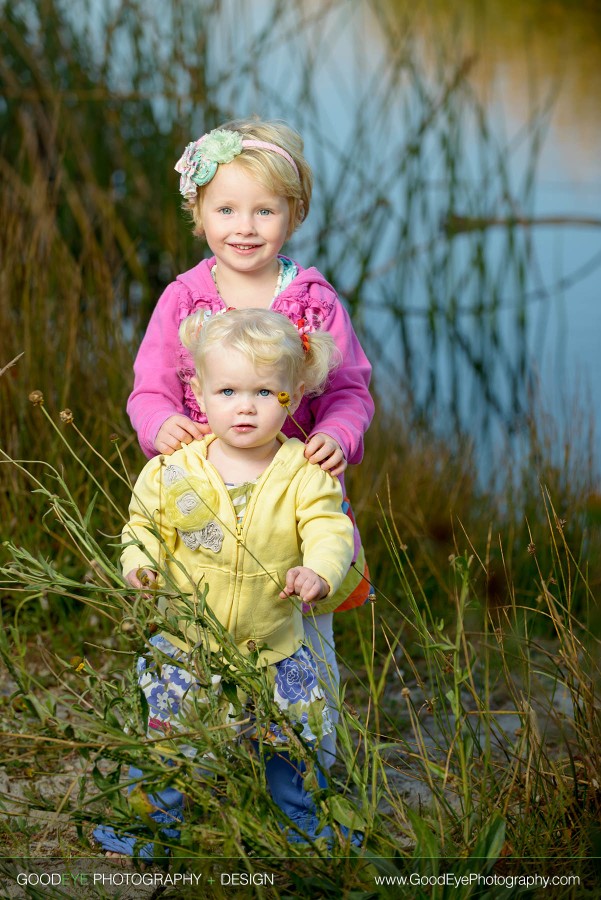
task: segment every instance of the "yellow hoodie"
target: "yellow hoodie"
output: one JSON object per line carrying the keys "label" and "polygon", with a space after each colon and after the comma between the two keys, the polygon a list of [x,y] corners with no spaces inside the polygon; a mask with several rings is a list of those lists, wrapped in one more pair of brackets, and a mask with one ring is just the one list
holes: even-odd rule
{"label": "yellow hoodie", "polygon": [[[254,642],[265,665],[292,655],[303,642],[303,624],[298,599],[279,599],[288,569],[301,564],[312,569],[330,584],[329,609],[350,567],[354,550],[353,526],[348,516],[341,511],[342,495],[339,481],[305,459],[303,443],[280,434],[281,448],[255,484],[241,524],[237,524],[234,507],[222,479],[207,458],[207,448],[215,435],[190,443],[168,457],[155,457],[148,462],[137,480],[130,505],[130,519],[123,531],[124,548],[121,559],[124,573],[144,567],[158,571],[160,586],[183,593],[188,601],[168,599],[167,614],[178,617],[177,633],[167,637],[185,651],[203,639],[190,611],[196,606],[201,614],[203,592],[208,585],[206,603],[245,656],[249,654],[248,641]],[[342,602],[347,594],[343,589],[336,603]]]}

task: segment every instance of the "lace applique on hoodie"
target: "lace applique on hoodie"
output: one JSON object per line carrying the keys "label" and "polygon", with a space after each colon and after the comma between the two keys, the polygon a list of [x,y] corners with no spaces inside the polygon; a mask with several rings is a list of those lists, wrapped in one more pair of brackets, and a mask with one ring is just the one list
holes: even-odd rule
{"label": "lace applique on hoodie", "polygon": [[182,467],[174,465],[166,465],[163,475],[165,490],[165,517],[170,524],[175,527],[184,544],[191,550],[196,550],[202,547],[218,553],[221,549],[224,538],[222,527],[216,519],[216,513],[219,503],[219,498],[217,492],[207,479],[188,474]]}

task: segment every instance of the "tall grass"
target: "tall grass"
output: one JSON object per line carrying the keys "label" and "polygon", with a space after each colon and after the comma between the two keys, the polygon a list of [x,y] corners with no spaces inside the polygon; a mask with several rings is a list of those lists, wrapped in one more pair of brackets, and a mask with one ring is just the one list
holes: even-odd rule
{"label": "tall grass", "polygon": [[[44,827],[31,827],[33,810],[61,815],[70,855],[84,852],[91,825],[101,821],[128,830],[137,819],[142,843],[154,837],[148,795],[170,784],[185,792],[190,804],[181,840],[170,846],[172,864],[200,872],[209,857],[236,857],[250,871],[284,856],[290,858],[278,890],[313,897],[316,883],[325,896],[374,884],[375,875],[412,873],[425,881],[413,896],[433,896],[426,881],[445,872],[499,876],[566,873],[562,857],[572,858],[570,872],[591,883],[601,801],[598,782],[601,719],[598,699],[600,642],[572,608],[579,590],[593,603],[592,589],[546,491],[539,502],[548,526],[530,551],[535,604],[512,602],[491,611],[474,575],[480,562],[467,534],[459,536],[466,549],[448,560],[452,589],[444,619],[430,602],[391,515],[381,512],[380,532],[398,592],[391,597],[378,590],[375,604],[348,617],[339,653],[348,673],[339,732],[339,753],[331,787],[316,793],[323,821],[361,829],[366,837],[362,853],[351,853],[342,831],[334,847],[288,845],[255,757],[244,742],[232,742],[214,704],[193,706],[179,731],[147,739],[146,712],[132,677],[133,658],[148,647],[148,623],[163,626],[152,599],[133,596],[112,561],[114,539],[91,528],[90,509],[78,503],[67,483],[84,464],[74,459],[63,473],[31,462],[24,466],[65,549],[62,565],[30,546],[7,543],[8,563],[0,567],[0,584],[13,593],[13,605],[4,608],[0,652],[12,684],[0,740],[0,763],[13,779],[28,773],[34,784],[26,797],[3,794],[7,828],[4,842],[14,856],[33,856]],[[242,690],[267,717],[282,717],[268,697],[260,673],[235,651],[207,608],[205,628],[217,631],[223,649],[218,658],[196,654],[189,665],[202,683],[218,672],[234,691]],[[61,640],[32,641],[23,625],[29,609],[42,599],[49,606],[77,603],[77,623],[67,623]],[[64,770],[69,777],[45,796],[35,790],[35,773]],[[293,752],[311,768],[319,765],[312,750],[296,738]],[[128,766],[144,768],[145,780],[126,795]],[[85,476],[101,484],[100,469],[122,474],[98,458]],[[538,562],[547,552],[553,564],[553,576]],[[331,855],[347,860],[332,876]],[[71,575],[74,568],[88,571],[84,581]],[[581,896],[573,888],[556,896]],[[359,652],[354,659],[347,649],[355,643]]]}

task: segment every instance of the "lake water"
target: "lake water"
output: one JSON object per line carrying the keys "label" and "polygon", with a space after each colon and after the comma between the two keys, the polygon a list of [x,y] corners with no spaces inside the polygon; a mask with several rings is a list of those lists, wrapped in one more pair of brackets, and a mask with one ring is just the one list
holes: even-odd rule
{"label": "lake water", "polygon": [[[596,100],[601,79],[601,15],[595,5],[512,3],[497,1],[444,3],[366,2],[223,5],[209,44],[209,69],[223,84],[218,96],[236,117],[253,113],[286,119],[301,131],[317,177],[313,210],[289,249],[302,263],[319,265],[347,299],[369,347],[379,383],[400,386],[410,394],[417,415],[446,427],[459,424],[487,448],[522,430],[529,399],[572,433],[590,415],[595,421],[597,447],[601,444],[601,296],[601,108]],[[486,219],[555,220],[546,224],[499,226],[452,235],[441,226],[452,215]],[[251,60],[246,70],[228,78],[237,62]]]}

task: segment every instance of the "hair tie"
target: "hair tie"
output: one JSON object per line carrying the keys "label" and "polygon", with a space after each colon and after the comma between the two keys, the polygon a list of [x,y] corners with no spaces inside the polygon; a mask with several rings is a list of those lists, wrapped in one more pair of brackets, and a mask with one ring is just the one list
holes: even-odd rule
{"label": "hair tie", "polygon": [[299,332],[301,343],[303,347],[304,352],[307,353],[310,351],[310,339],[309,337],[310,327],[307,322],[307,321],[304,317],[296,321],[296,326]]}
{"label": "hair tie", "polygon": [[291,155],[284,149],[273,143],[247,138],[237,131],[215,129],[194,142],[189,143],[174,168],[180,175],[180,193],[187,200],[195,199],[197,187],[209,183],[215,175],[219,164],[225,164],[234,160],[246,148],[254,148],[268,150],[284,158],[291,165],[300,180],[300,175],[297,165]]}

